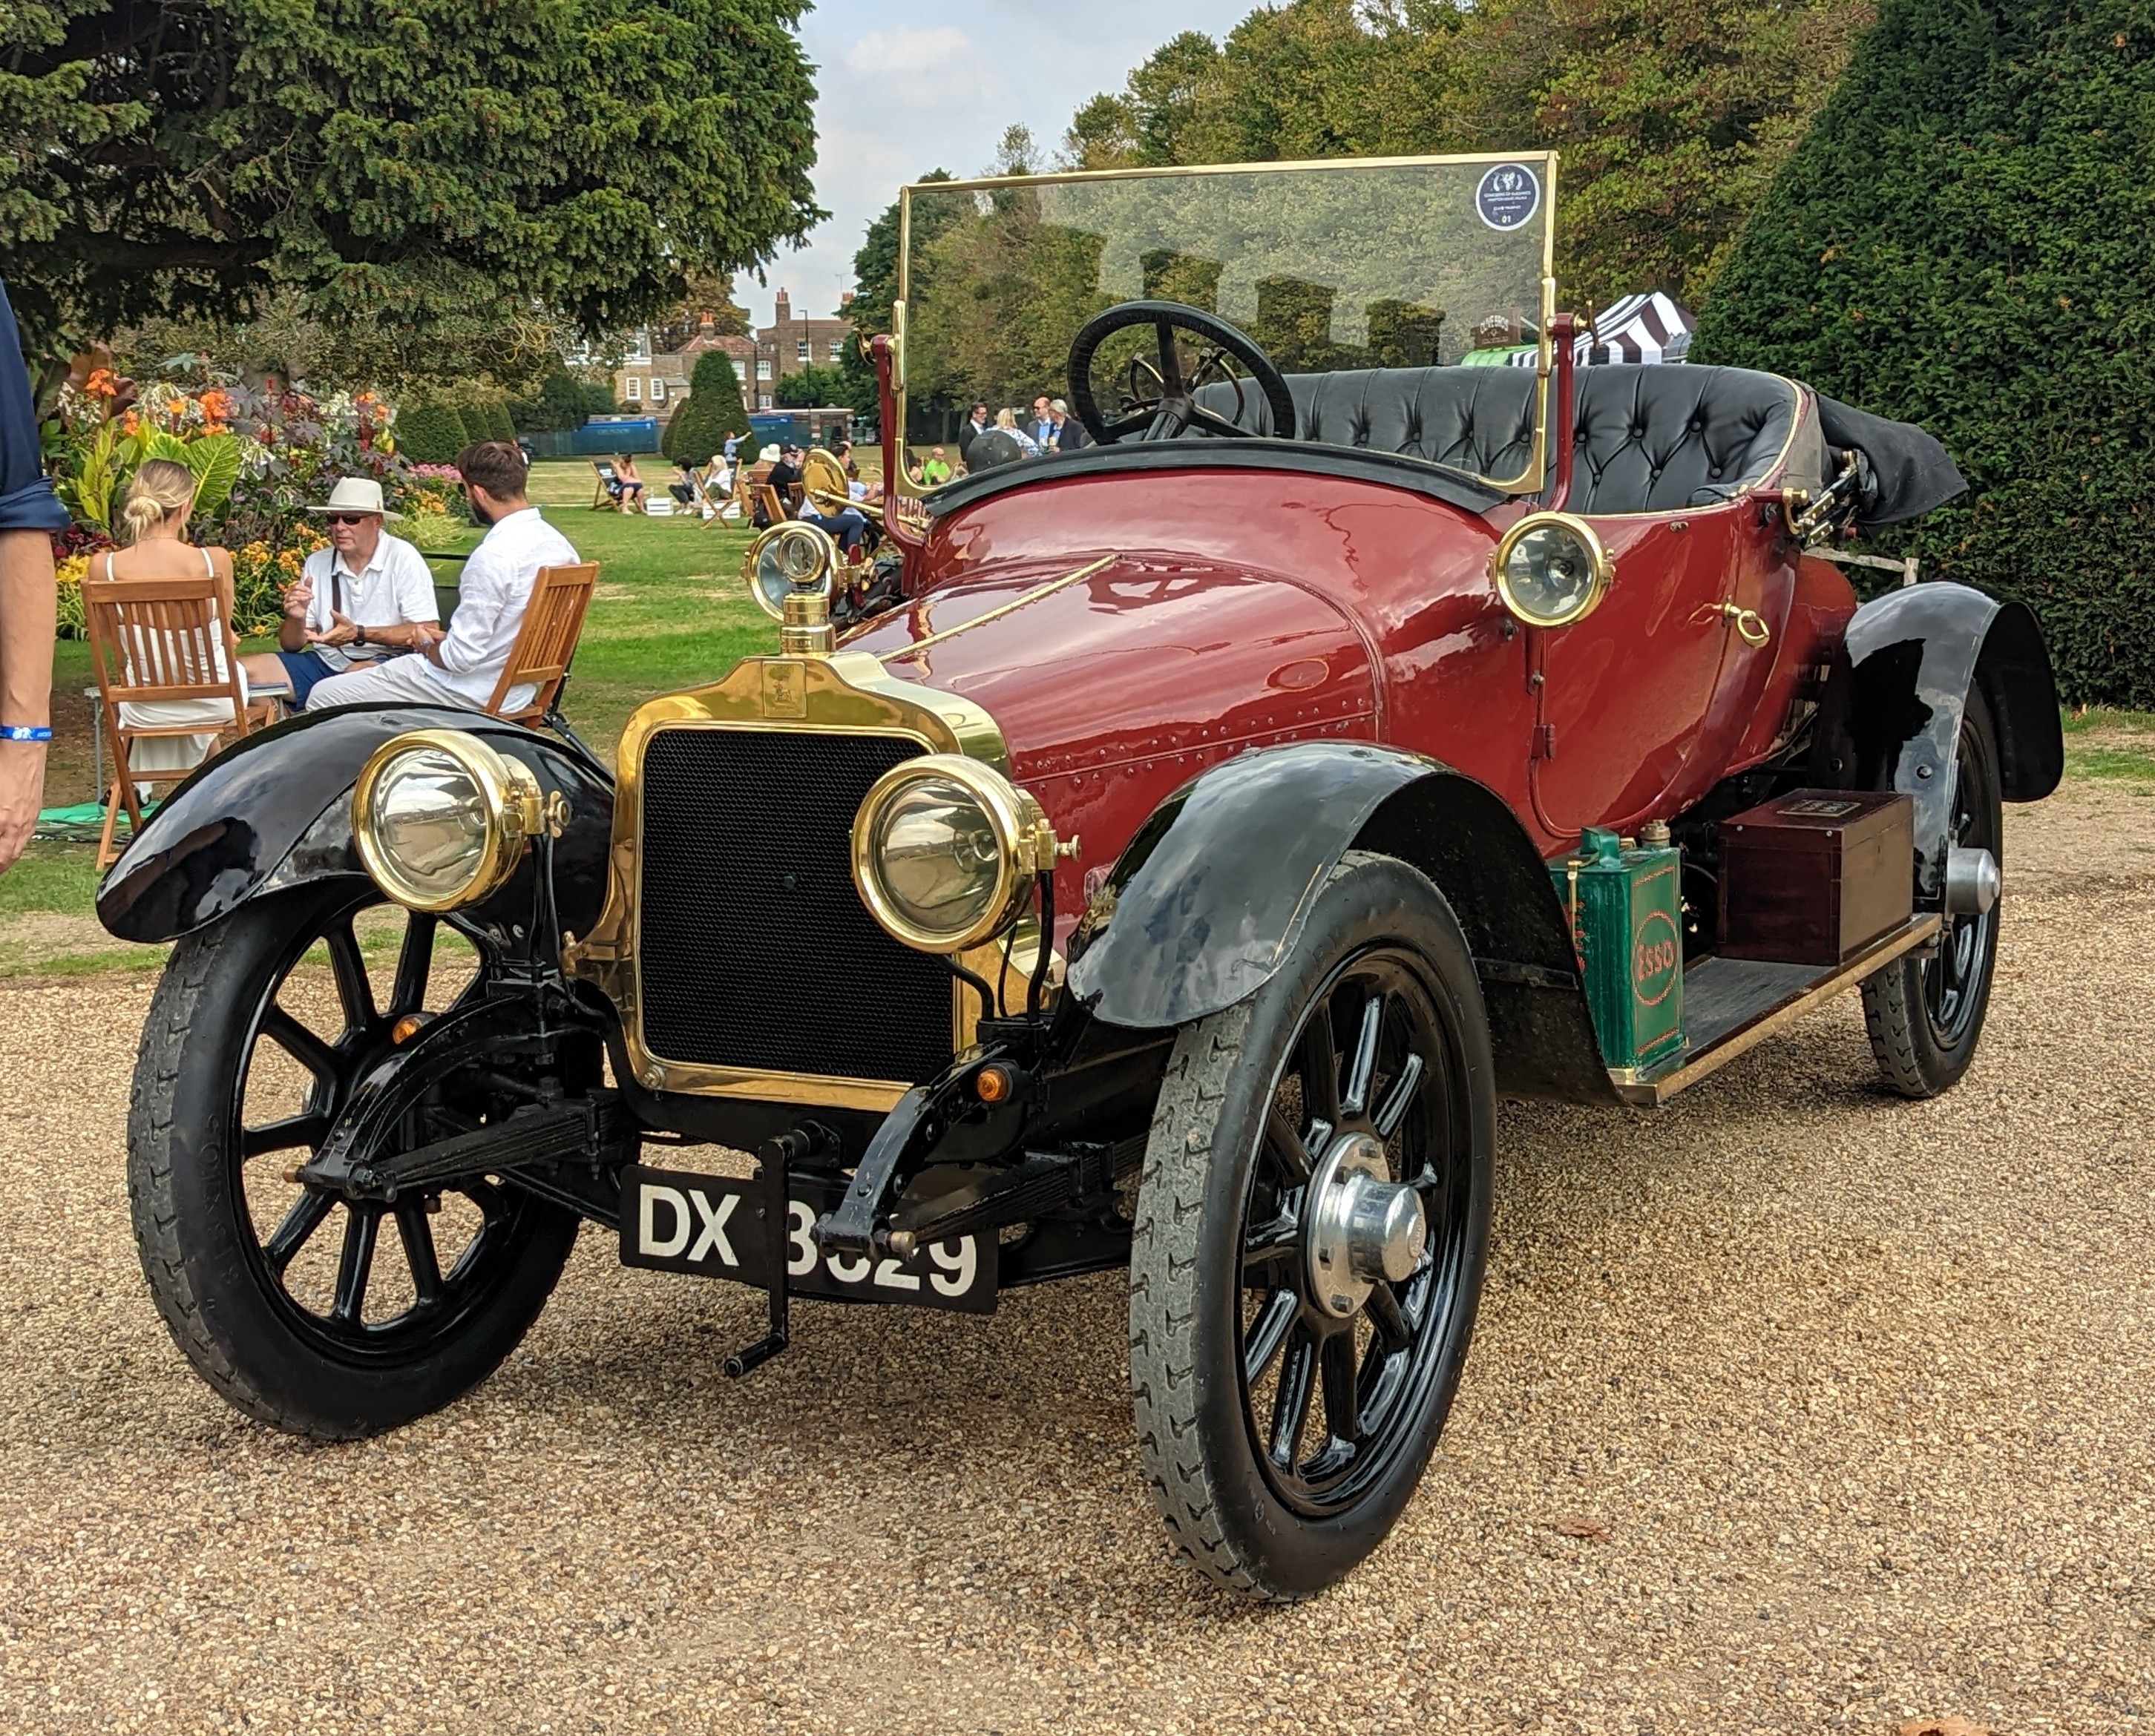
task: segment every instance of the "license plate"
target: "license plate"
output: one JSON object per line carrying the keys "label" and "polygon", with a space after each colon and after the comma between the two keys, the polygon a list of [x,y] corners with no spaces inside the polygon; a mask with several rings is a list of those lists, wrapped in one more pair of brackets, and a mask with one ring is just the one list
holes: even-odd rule
{"label": "license plate", "polygon": [[[740,1179],[631,1166],[622,1173],[621,1260],[626,1265],[727,1279],[765,1288],[769,1284],[764,1190],[760,1183]],[[962,1236],[922,1248],[909,1258],[825,1253],[811,1239],[811,1228],[842,1196],[844,1182],[811,1177],[792,1177],[786,1249],[790,1289],[796,1294],[857,1301],[893,1302],[956,1311],[989,1313],[996,1308],[997,1243],[994,1234]]]}

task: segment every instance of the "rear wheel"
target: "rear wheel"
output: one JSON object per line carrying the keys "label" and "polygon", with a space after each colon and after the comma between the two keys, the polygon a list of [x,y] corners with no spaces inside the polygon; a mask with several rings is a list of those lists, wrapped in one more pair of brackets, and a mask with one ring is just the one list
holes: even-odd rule
{"label": "rear wheel", "polygon": [[[1988,911],[1947,917],[1934,953],[1898,960],[1863,983],[1862,997],[1869,1038],[1881,1073],[1891,1090],[1911,1099],[1934,1096],[1956,1084],[1973,1060],[1985,1019],[1997,952],[2001,903],[1994,903]],[[2003,869],[2001,784],[1996,735],[1986,702],[1979,691],[1969,692],[1959,735],[1953,807],[1947,844],[1989,850]]]}
{"label": "rear wheel", "polygon": [[[482,1176],[386,1204],[354,1202],[297,1184],[288,1173],[319,1150],[357,1080],[392,1051],[396,1022],[445,1005],[434,919],[392,912],[369,912],[380,894],[346,884],[258,900],[175,947],[142,1035],[130,1110],[129,1192],[144,1273],[175,1342],[207,1381],[243,1412],[290,1432],[318,1438],[357,1438],[397,1426],[448,1403],[485,1378],[521,1338],[555,1283],[579,1225],[576,1214]],[[402,1119],[409,1144],[478,1124],[504,1109],[477,1083]],[[368,942],[395,948],[370,969]]]}
{"label": "rear wheel", "polygon": [[1472,1333],[1487,1243],[1495,1099],[1486,1019],[1471,957],[1450,907],[1424,876],[1396,860],[1353,853],[1332,873],[1289,962],[1250,1000],[1183,1029],[1154,1116],[1134,1229],[1131,1310],[1132,1381],[1140,1445],[1156,1503],[1180,1550],[1218,1582],[1272,1600],[1306,1597],[1342,1577],[1383,1540],[1412,1495],[1449,1409]]}

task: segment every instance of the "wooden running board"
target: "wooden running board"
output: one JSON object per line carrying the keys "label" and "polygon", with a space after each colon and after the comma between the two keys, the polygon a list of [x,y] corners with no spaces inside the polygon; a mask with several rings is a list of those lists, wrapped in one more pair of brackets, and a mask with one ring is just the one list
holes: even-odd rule
{"label": "wooden running board", "polygon": [[1858,983],[1937,934],[1941,918],[1925,912],[1835,966],[1822,967],[1709,957],[1687,969],[1683,978],[1685,1048],[1650,1069],[1610,1069],[1611,1080],[1622,1099],[1635,1106],[1658,1107],[1820,1003]]}

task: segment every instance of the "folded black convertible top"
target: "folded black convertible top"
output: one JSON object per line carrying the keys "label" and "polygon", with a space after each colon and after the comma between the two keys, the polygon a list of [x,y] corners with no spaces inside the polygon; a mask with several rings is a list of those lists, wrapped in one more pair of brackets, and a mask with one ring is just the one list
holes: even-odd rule
{"label": "folded black convertible top", "polygon": [[1822,436],[1829,447],[1837,450],[1854,448],[1862,452],[1873,473],[1874,490],[1865,498],[1856,518],[1860,528],[1871,529],[1915,518],[1964,492],[1968,486],[1946,448],[1934,437],[1913,424],[1895,421],[1858,410],[1820,394],[1815,394]]}

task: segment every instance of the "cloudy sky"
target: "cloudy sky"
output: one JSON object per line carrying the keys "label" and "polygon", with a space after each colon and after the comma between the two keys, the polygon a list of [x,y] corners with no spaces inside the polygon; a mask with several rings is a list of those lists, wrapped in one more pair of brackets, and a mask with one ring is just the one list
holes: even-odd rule
{"label": "cloudy sky", "polygon": [[1119,89],[1129,70],[1172,35],[1192,28],[1220,38],[1255,7],[1257,0],[963,0],[930,7],[899,0],[821,0],[802,21],[801,39],[816,70],[819,161],[814,176],[817,202],[832,214],[801,252],[780,254],[763,285],[744,275],[736,291],[757,324],[770,319],[773,291],[788,288],[797,310],[826,313],[852,281],[851,262],[867,225],[890,202],[900,184],[939,166],[962,176],[986,168],[1006,126],[1023,120],[1047,151],[1057,147],[1076,107],[1100,90]]}

